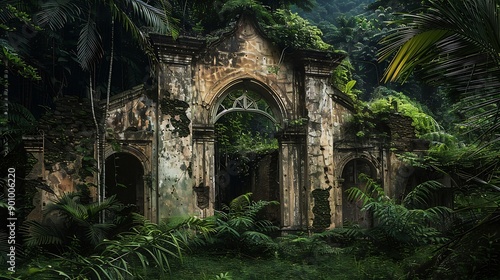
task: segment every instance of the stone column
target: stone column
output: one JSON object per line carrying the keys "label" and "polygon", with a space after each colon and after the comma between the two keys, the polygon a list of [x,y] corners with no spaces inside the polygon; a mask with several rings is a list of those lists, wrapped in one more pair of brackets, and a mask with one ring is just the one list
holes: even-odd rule
{"label": "stone column", "polygon": [[281,214],[281,225],[283,230],[305,230],[307,227],[307,214],[308,197],[306,193],[305,176],[306,155],[304,154],[306,149],[305,144],[305,135],[303,127],[286,128],[279,138],[280,146],[280,159],[281,164],[280,173],[280,192]]}
{"label": "stone column", "polygon": [[194,190],[196,194],[196,206],[199,210],[200,214],[203,218],[214,215],[215,199],[215,141],[214,128],[207,126],[201,126],[197,127],[193,127],[193,164],[192,169],[194,184]]}

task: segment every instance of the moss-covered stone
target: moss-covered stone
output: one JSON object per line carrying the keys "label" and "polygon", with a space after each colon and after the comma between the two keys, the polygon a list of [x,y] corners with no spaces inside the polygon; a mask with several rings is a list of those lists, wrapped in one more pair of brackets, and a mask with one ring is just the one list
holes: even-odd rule
{"label": "moss-covered stone", "polygon": [[312,210],[314,215],[313,226],[316,229],[324,229],[330,226],[331,220],[331,211],[329,199],[330,188],[324,190],[320,189],[316,189],[312,191],[312,195],[314,200],[314,206]]}

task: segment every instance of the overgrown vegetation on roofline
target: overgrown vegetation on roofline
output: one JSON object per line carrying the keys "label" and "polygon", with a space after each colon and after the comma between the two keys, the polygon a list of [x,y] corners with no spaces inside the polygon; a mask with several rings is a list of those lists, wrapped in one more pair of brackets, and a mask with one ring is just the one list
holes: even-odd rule
{"label": "overgrown vegetation on roofline", "polygon": [[[213,12],[219,16],[214,19],[206,19],[206,14],[198,10],[201,9],[214,9],[214,6],[200,7],[204,4],[193,4],[190,8],[182,7],[182,14],[189,13],[189,17],[184,19],[182,23],[182,34],[193,36],[203,36],[210,40],[218,37],[232,28],[234,21],[243,16],[247,16],[255,18],[261,28],[264,32],[266,36],[282,49],[293,50],[308,50],[335,51],[332,46],[324,42],[322,38],[323,34],[319,28],[297,14],[292,12],[284,4],[279,8],[273,7],[264,3],[266,1],[244,0],[234,0],[226,2],[220,6],[218,10]],[[293,4],[300,4],[299,1],[287,1]],[[176,6],[174,2],[174,12]]]}

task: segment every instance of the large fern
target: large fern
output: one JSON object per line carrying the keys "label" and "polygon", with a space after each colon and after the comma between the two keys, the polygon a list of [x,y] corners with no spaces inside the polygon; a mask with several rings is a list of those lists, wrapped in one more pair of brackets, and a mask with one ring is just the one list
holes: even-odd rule
{"label": "large fern", "polygon": [[268,206],[279,204],[275,201],[251,201],[251,192],[237,197],[230,202],[229,206],[224,206],[222,211],[216,212],[216,231],[215,238],[228,249],[245,250],[248,252],[255,248],[264,246],[273,239],[268,235],[279,228],[267,219],[260,218],[259,213]]}
{"label": "large fern", "polygon": [[[100,203],[95,202],[88,204],[81,203],[79,194],[75,193],[70,193],[62,196],[54,203],[48,204],[44,212],[44,216],[58,217],[55,222],[46,222],[42,223],[35,221],[28,221],[23,225],[23,230],[26,235],[26,245],[32,247],[41,246],[52,247],[47,245],[52,245],[56,248],[58,252],[64,252],[69,250],[74,250],[81,253],[88,253],[92,252],[93,248],[105,239],[110,237],[111,230],[117,226],[112,222],[100,222],[101,213],[116,213],[124,207],[113,196]],[[67,247],[71,245],[71,249]]]}
{"label": "large fern", "polygon": [[368,237],[378,244],[385,244],[389,243],[393,246],[402,246],[413,247],[424,244],[429,244],[444,243],[447,239],[434,225],[444,222],[451,215],[451,209],[444,206],[428,206],[429,199],[435,190],[443,188],[441,184],[435,181],[430,181],[419,185],[411,192],[399,203],[385,195],[383,188],[368,177],[363,177],[367,182],[366,190],[362,190],[358,188],[352,188],[347,190],[349,199],[360,200],[363,206],[362,211],[370,211],[373,215],[375,222],[375,226],[363,231],[364,235]]}
{"label": "large fern", "polygon": [[[128,231],[120,233],[112,239],[106,239],[99,243],[90,255],[83,255],[74,251],[67,252],[61,255],[53,255],[50,266],[40,266],[35,263],[33,268],[25,272],[20,279],[33,279],[37,277],[41,279],[107,279],[111,280],[120,279],[143,279],[150,276],[166,279],[174,261],[182,261],[183,251],[189,247],[192,232],[204,234],[210,234],[213,230],[213,221],[200,219],[194,217],[180,218],[164,222],[159,225],[151,222],[136,213],[136,219],[139,223]],[[153,276],[148,272],[154,271]]]}
{"label": "large fern", "polygon": [[25,107],[19,104],[10,102],[7,104],[9,113],[8,116],[7,124],[2,124],[0,121],[0,125],[4,128],[0,130],[0,139],[6,139],[5,143],[8,143],[8,152],[13,151],[15,147],[21,143],[23,136],[30,135],[37,133],[36,128],[37,124],[37,120],[29,110]]}

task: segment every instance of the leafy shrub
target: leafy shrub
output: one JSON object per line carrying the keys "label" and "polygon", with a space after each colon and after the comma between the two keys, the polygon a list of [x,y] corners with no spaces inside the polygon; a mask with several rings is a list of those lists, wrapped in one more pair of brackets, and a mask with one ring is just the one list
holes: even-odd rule
{"label": "leafy shrub", "polygon": [[289,47],[296,50],[328,50],[332,48],[329,44],[325,43],[322,39],[322,32],[318,27],[311,24],[306,20],[298,15],[297,13],[293,13],[288,10],[279,9],[273,13],[273,18],[275,23],[266,28],[267,33],[280,47]]}
{"label": "leafy shrub", "polygon": [[412,126],[414,127],[416,135],[419,136],[428,133],[440,130],[438,123],[428,114],[427,114],[419,103],[411,99],[402,93],[380,87],[375,95],[384,95],[370,102],[369,109],[376,115],[383,115],[392,112],[397,112],[412,119]]}

